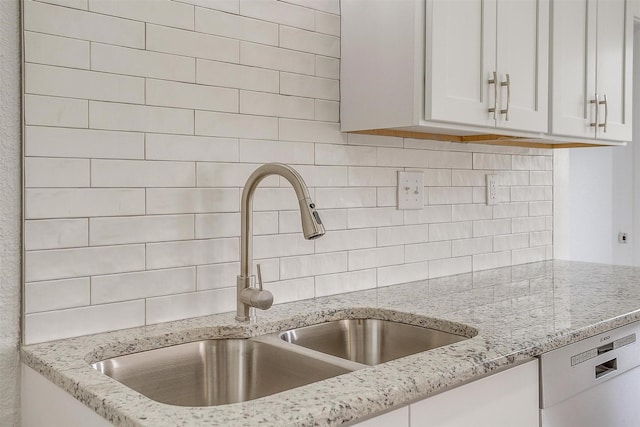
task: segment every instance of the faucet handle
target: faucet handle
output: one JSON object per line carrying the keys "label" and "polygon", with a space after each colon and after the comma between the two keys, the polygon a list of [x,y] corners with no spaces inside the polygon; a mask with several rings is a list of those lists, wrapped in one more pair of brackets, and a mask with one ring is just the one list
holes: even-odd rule
{"label": "faucet handle", "polygon": [[256,264],[257,272],[258,288],[261,292],[263,289],[263,284],[261,272],[261,264]]}

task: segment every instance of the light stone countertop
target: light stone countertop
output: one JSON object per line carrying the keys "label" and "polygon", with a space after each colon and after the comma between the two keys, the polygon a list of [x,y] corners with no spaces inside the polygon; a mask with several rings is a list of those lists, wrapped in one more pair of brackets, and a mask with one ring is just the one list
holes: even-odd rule
{"label": "light stone countertop", "polygon": [[[234,320],[235,313],[227,313],[22,347],[23,361],[117,426],[291,426],[336,425],[356,420],[393,407],[403,405],[517,362],[579,340],[640,320],[640,268],[562,261],[547,261],[417,282],[279,305],[265,312],[259,311],[259,319],[255,324],[243,325]],[[477,328],[478,334],[470,339],[248,402],[212,407],[178,407],[155,402],[91,368],[90,364],[111,357],[177,344],[211,338],[249,337],[332,320],[371,317],[421,324],[469,334]]]}

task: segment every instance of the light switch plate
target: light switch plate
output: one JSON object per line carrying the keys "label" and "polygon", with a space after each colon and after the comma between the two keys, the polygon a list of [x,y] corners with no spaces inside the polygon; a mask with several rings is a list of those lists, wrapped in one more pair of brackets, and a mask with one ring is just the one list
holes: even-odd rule
{"label": "light switch plate", "polygon": [[398,186],[397,190],[398,200],[398,210],[422,209],[424,206],[424,173],[419,171],[405,172],[398,171]]}
{"label": "light switch plate", "polygon": [[486,174],[486,199],[487,205],[493,205],[497,204],[497,175],[493,174]]}

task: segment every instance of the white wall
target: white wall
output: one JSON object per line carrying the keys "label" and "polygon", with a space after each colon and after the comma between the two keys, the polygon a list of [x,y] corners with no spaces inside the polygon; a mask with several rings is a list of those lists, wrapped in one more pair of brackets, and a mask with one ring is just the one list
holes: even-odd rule
{"label": "white wall", "polygon": [[[261,163],[277,161],[295,165],[307,182],[328,230],[325,237],[309,243],[301,237],[295,197],[287,182],[273,177],[256,194],[254,257],[262,261],[265,286],[273,291],[277,303],[552,258],[552,158],[549,150],[483,146],[339,133],[339,84],[340,30],[339,1],[271,0],[180,1],[124,2],[93,0],[54,4],[25,0],[26,109],[25,163],[26,231],[25,335],[27,343],[234,310],[239,238],[239,197],[247,176]],[[397,171],[411,168],[425,171],[426,196],[424,209],[404,212],[395,209]],[[485,173],[500,174],[500,205],[485,205]]]}
{"label": "white wall", "polygon": [[1,0],[0,5],[0,426],[19,426],[19,357],[18,348],[20,340],[21,286],[20,240],[21,218],[21,188],[20,165],[21,161],[20,118],[20,65],[19,0]]}

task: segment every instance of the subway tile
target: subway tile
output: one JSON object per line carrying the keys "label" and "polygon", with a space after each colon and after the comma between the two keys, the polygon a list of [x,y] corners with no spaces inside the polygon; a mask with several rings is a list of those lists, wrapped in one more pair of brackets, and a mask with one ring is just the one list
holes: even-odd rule
{"label": "subway tile", "polygon": [[25,158],[24,169],[24,183],[25,188],[68,187],[90,187],[90,169],[89,160],[81,159],[39,158],[33,158],[29,157]]}
{"label": "subway tile", "polygon": [[299,142],[289,142],[256,140],[246,140],[242,139],[239,146],[241,162],[260,163],[276,162],[292,164],[314,164],[314,145],[309,143]]}
{"label": "subway tile", "polygon": [[201,188],[194,189],[186,188],[171,189],[173,188],[151,188],[146,191],[146,215],[160,214],[200,213],[219,212],[237,212],[240,206],[239,189]]}
{"label": "subway tile", "polygon": [[429,224],[429,233],[430,241],[439,241],[461,239],[471,238],[473,235],[473,222],[458,222],[456,223]]}
{"label": "subway tile", "polygon": [[[239,12],[239,0],[175,0],[180,2],[194,5],[200,7],[213,9],[231,13],[238,14]],[[197,8],[195,13],[201,13]]]}
{"label": "subway tile", "polygon": [[254,248],[254,258],[282,257],[312,254],[314,251],[314,242],[309,240],[305,240],[302,235],[297,234],[281,234],[265,236],[254,236],[253,242]]}
{"label": "subway tile", "polygon": [[231,263],[223,263],[197,266],[197,290],[218,289],[228,287],[235,287],[237,277],[240,273],[240,267],[239,262],[233,262]]}
{"label": "subway tile", "polygon": [[500,171],[497,175],[498,179],[497,180],[499,186],[526,186],[530,184],[529,173],[528,171]]}
{"label": "subway tile", "polygon": [[340,60],[336,58],[327,57],[316,55],[315,58],[315,76],[322,77],[332,79],[340,79]]}
{"label": "subway tile", "polygon": [[472,169],[472,153],[457,152],[451,151],[452,152],[442,151],[430,151],[428,154],[428,168],[444,168],[467,169]]}
{"label": "subway tile", "polygon": [[69,129],[25,126],[25,156],[65,157],[88,158],[103,158],[140,159],[144,158],[144,134],[110,131],[78,129]]}
{"label": "subway tile", "polygon": [[29,344],[90,334],[142,326],[145,324],[145,300],[137,300],[122,303],[108,304],[31,314],[25,316],[25,344]]}
{"label": "subway tile", "polygon": [[25,221],[24,250],[56,249],[88,246],[88,219],[62,219],[60,220],[29,220]]}
{"label": "subway tile", "polygon": [[286,3],[294,4],[308,8],[335,14],[340,15],[340,4],[339,0],[281,0]]}
{"label": "subway tile", "polygon": [[194,220],[193,215],[163,215],[161,216],[139,216],[123,217],[89,218],[90,231],[89,240],[91,246],[154,242],[194,239]]}
{"label": "subway tile", "polygon": [[493,211],[492,206],[488,206],[479,204],[473,204],[469,205],[452,205],[452,222],[462,221],[477,220],[491,219],[493,215]]}
{"label": "subway tile", "polygon": [[278,24],[245,17],[220,11],[205,9],[197,9],[195,15],[195,31],[205,33],[241,40],[251,41],[264,44],[273,45],[278,45]]}
{"label": "subway tile", "polygon": [[421,171],[424,173],[424,185],[428,187],[438,186],[445,187],[450,187],[452,184],[452,179],[451,170],[447,169],[426,169]]}
{"label": "subway tile", "polygon": [[134,160],[91,160],[91,186],[96,187],[191,187],[195,186],[195,164],[191,162],[181,162]]}
{"label": "subway tile", "polygon": [[450,222],[452,215],[452,205],[436,205],[434,206],[426,206],[420,210],[410,210],[404,212],[404,220],[405,224],[414,224],[437,223]]}
{"label": "subway tile", "polygon": [[404,247],[400,245],[401,246],[391,246],[387,247],[358,250],[349,251],[348,256],[348,268],[350,271],[401,264],[405,263],[405,252]]}
{"label": "subway tile", "polygon": [[[243,187],[247,181],[248,177],[259,167],[259,164],[223,163],[197,163],[197,182],[199,187]],[[275,187],[279,186],[279,181],[277,176],[269,176],[260,181],[260,187]]]}
{"label": "subway tile", "polygon": [[512,233],[519,233],[535,231],[541,231],[546,229],[546,222],[545,217],[530,217],[526,218],[512,218]]}
{"label": "subway tile", "polygon": [[[154,51],[186,56],[194,58],[199,58],[239,63],[239,41],[207,34],[200,33],[150,24],[146,24],[146,49],[150,51]],[[200,70],[196,72],[200,75]]]}
{"label": "subway tile", "polygon": [[137,48],[145,48],[145,23],[78,10],[50,5],[33,1],[24,1],[24,29],[36,32],[68,37],[76,39],[100,42]]}
{"label": "subway tile", "polygon": [[[486,204],[486,188],[480,187],[472,187],[473,195],[473,203],[478,204]],[[500,193],[501,188],[499,186],[496,193],[497,195],[497,200],[498,204],[508,202],[508,200],[501,200],[500,197],[504,195]],[[507,188],[507,192],[509,191]]]}
{"label": "subway tile", "polygon": [[[308,187],[345,187],[348,185],[347,178],[347,174],[348,168],[345,166],[327,166],[305,165],[295,165],[295,168],[304,180]],[[280,178],[281,185],[289,185],[285,178]]]}
{"label": "subway tile", "polygon": [[280,72],[280,93],[286,95],[290,95],[321,99],[339,101],[339,80],[295,74]]}
{"label": "subway tile", "polygon": [[548,216],[546,217],[545,218],[545,230],[552,230],[553,228],[553,218],[552,216]]}
{"label": "subway tile", "polygon": [[325,13],[317,11],[315,14],[315,31],[326,34],[335,36],[340,38],[340,16],[332,13]]}
{"label": "subway tile", "polygon": [[376,162],[376,148],[370,147],[351,146],[324,144],[315,144],[315,163],[319,165],[336,165],[359,166],[375,166]]}
{"label": "subway tile", "polygon": [[501,203],[494,206],[494,218],[497,219],[504,218],[523,217],[528,216],[529,211],[529,207],[528,203],[524,202],[517,203]]}
{"label": "subway tile", "polygon": [[319,121],[334,122],[339,122],[340,118],[340,106],[339,102],[316,99],[315,102],[315,113],[314,118]]}
{"label": "subway tile", "polygon": [[383,207],[377,208],[356,208],[348,210],[347,219],[348,228],[363,228],[374,227],[397,226],[403,224],[403,212],[396,209],[396,208]]}
{"label": "subway tile", "polygon": [[309,31],[301,29],[284,26],[280,26],[279,39],[280,46],[286,48],[298,51],[306,52],[336,58],[340,58],[340,38],[330,35],[322,34],[318,32]]}
{"label": "subway tile", "polygon": [[513,249],[524,248],[529,247],[529,233],[522,233],[520,234],[513,234],[497,236],[494,236],[494,251],[499,252]]}
{"label": "subway tile", "polygon": [[546,200],[545,187],[541,186],[529,186],[527,187],[511,187],[511,200],[515,202],[524,201],[537,201]]}
{"label": "subway tile", "polygon": [[428,152],[424,150],[414,150],[395,148],[381,148],[377,148],[378,166],[407,167],[411,167],[424,168],[428,167]]}
{"label": "subway tile", "polygon": [[27,63],[25,67],[25,93],[95,100],[134,103],[144,103],[144,82],[142,78],[119,75],[97,72]]}
{"label": "subway tile", "polygon": [[237,162],[239,158],[238,140],[234,138],[223,138],[192,136],[157,134],[146,134],[146,159],[151,160],[197,161],[204,162]]}
{"label": "subway tile", "polygon": [[338,208],[351,208],[376,207],[376,188],[320,188],[315,190],[315,198],[314,200],[318,207],[325,209]]}
{"label": "subway tile", "polygon": [[[347,213],[347,209],[323,209],[322,206],[318,206],[318,211],[326,231],[327,230],[332,232],[336,230],[346,230]],[[279,211],[279,233],[302,233],[299,209],[288,211]]]}
{"label": "subway tile", "polygon": [[196,60],[196,82],[200,84],[239,89],[267,92],[278,93],[280,85],[278,71],[248,66],[215,61]]}
{"label": "subway tile", "polygon": [[529,216],[533,216],[552,215],[553,213],[553,201],[537,201],[535,202],[529,202]]}
{"label": "subway tile", "polygon": [[472,256],[463,256],[454,258],[442,259],[429,261],[428,267],[429,271],[429,279],[458,274],[468,273],[472,271]]}
{"label": "subway tile", "polygon": [[26,283],[24,291],[25,314],[48,311],[65,309],[90,305],[90,278],[80,278],[40,282]]}
{"label": "subway tile", "polygon": [[147,0],[125,1],[101,0],[89,0],[89,10],[97,13],[116,16],[124,18],[167,26],[194,30],[194,7],[186,4],[172,1],[162,0]]}
{"label": "subway tile", "polygon": [[145,245],[122,245],[120,246],[90,247],[73,249],[63,249],[39,251],[30,251],[25,254],[25,278],[26,282],[68,278],[143,270],[145,266]]}
{"label": "subway tile", "polygon": [[26,189],[25,194],[25,219],[61,218],[99,216],[136,215],[144,215],[145,211],[144,189]]}
{"label": "subway tile", "polygon": [[407,245],[405,247],[405,262],[410,263],[424,261],[428,261],[436,259],[448,258],[452,256],[452,243],[449,241],[443,241],[441,242],[422,243]]}
{"label": "subway tile", "polygon": [[[241,225],[240,212],[236,213],[198,214],[195,219],[195,239],[210,238],[233,237],[240,237],[240,223]],[[253,212],[253,235],[272,234],[278,234],[278,212]]]}
{"label": "subway tile", "polygon": [[[254,194],[253,203],[253,207],[254,211],[275,211],[284,209],[293,210],[299,209],[299,202],[296,194],[292,189],[286,188],[258,188]],[[310,195],[313,199],[313,194]]]}
{"label": "subway tile", "polygon": [[338,230],[325,234],[322,238],[315,240],[315,245],[316,253],[332,252],[359,249],[376,247],[376,229],[372,228],[370,229],[348,230]]}
{"label": "subway tile", "polygon": [[[240,45],[240,63],[249,66],[301,74],[314,75],[315,71],[315,59],[313,54],[307,53],[261,44],[242,42]],[[276,31],[276,39],[278,36]]]}
{"label": "subway tile", "polygon": [[280,278],[284,280],[287,279],[304,277],[343,272],[347,271],[347,252],[337,252],[335,253],[327,253],[281,258],[280,263]]}
{"label": "subway tile", "polygon": [[530,185],[546,185],[548,186],[553,185],[553,171],[530,171]]}
{"label": "subway tile", "polygon": [[473,192],[471,187],[430,187],[427,189],[428,197],[428,203],[431,205],[445,205],[454,204],[473,203]]}
{"label": "subway tile", "polygon": [[320,276],[316,276],[315,281],[315,296],[317,297],[374,288],[376,287],[376,269],[370,269],[368,270],[361,270]]}
{"label": "subway tile", "polygon": [[38,0],[47,3],[77,9],[88,10],[88,0]]}
{"label": "subway tile", "polygon": [[89,105],[90,127],[96,129],[127,131],[148,132],[179,134],[193,134],[194,128],[194,112],[189,110],[170,108],[91,101]]}
{"label": "subway tile", "polygon": [[534,262],[543,261],[546,259],[546,249],[543,245],[538,247],[518,249],[512,250],[512,262],[514,265]]}
{"label": "subway tile", "polygon": [[315,111],[314,100],[306,98],[279,95],[261,92],[245,91],[240,91],[240,113],[254,115],[258,115],[305,119],[314,119]]}
{"label": "subway tile", "polygon": [[491,236],[505,234],[509,234],[512,232],[511,227],[511,221],[508,219],[498,219],[494,220],[489,220],[473,221],[473,237],[478,237]]}
{"label": "subway tile", "polygon": [[111,73],[188,82],[195,82],[195,59],[180,56],[103,44],[93,43],[91,47],[91,69]]}
{"label": "subway tile", "polygon": [[368,187],[397,186],[397,169],[393,168],[367,167],[348,167],[348,185],[352,187]]}
{"label": "subway tile", "polygon": [[537,170],[541,171],[545,170],[545,156],[527,156],[513,155],[513,170]]}
{"label": "subway tile", "polygon": [[421,243],[429,241],[429,225],[401,225],[403,226],[387,227],[382,227],[377,229],[377,246],[390,246],[402,244]]}
{"label": "subway tile", "polygon": [[484,270],[496,268],[505,267],[511,265],[511,251],[504,251],[502,252],[498,252],[485,254],[481,254],[473,255],[473,271]]}
{"label": "subway tile", "polygon": [[25,95],[24,100],[25,115],[24,118],[26,125],[33,125],[63,127],[88,128],[88,101],[75,99],[32,95]]}
{"label": "subway tile", "polygon": [[378,268],[377,273],[378,286],[388,286],[408,282],[423,280],[428,278],[428,262],[421,262],[419,263],[415,263],[398,265]]}
{"label": "subway tile", "polygon": [[272,292],[274,300],[274,304],[279,304],[288,302],[314,298],[315,294],[315,281],[313,277],[304,277],[268,283],[264,286]]}
{"label": "subway tile", "polygon": [[24,33],[24,48],[25,62],[83,69],[89,69],[90,60],[89,49],[90,42],[86,41],[26,31]]}
{"label": "subway tile", "polygon": [[551,245],[553,242],[553,234],[551,230],[544,230],[546,231],[530,232],[530,243],[531,247],[544,246]]}
{"label": "subway tile", "polygon": [[345,135],[348,139],[348,144],[353,145],[363,145],[384,147],[403,148],[403,138],[399,137],[381,136],[375,135],[359,134],[351,133]]}
{"label": "subway tile", "polygon": [[397,189],[394,187],[390,187],[386,188],[376,188],[377,198],[377,207],[397,207]]}
{"label": "subway tile", "polygon": [[508,170],[512,169],[512,156],[510,155],[487,153],[473,153],[473,168],[476,169],[503,170]]}
{"label": "subway tile", "polygon": [[236,304],[236,290],[234,286],[230,288],[225,288],[151,298],[146,300],[146,324],[152,324],[190,318],[226,312],[235,310]]}
{"label": "subway tile", "polygon": [[130,273],[111,275],[97,276],[91,277],[91,304],[100,304],[147,298],[195,291],[196,273],[195,267],[183,268]]}
{"label": "subway tile", "polygon": [[483,237],[481,238],[477,238],[458,240],[452,241],[452,256],[455,257],[465,256],[491,252],[493,251],[493,237]]}
{"label": "subway tile", "polygon": [[315,17],[313,10],[303,7],[274,0],[240,0],[240,14],[246,16],[275,23],[313,30]]}
{"label": "subway tile", "polygon": [[338,123],[333,123],[313,121],[286,119],[282,117],[279,121],[279,137],[281,140],[294,141],[315,142],[331,144],[343,144],[346,139],[345,135],[340,132],[340,127]]}
{"label": "subway tile", "polygon": [[451,186],[458,187],[467,187],[474,186],[478,187],[482,186],[482,187],[486,186],[486,174],[494,174],[494,171],[472,170],[451,170]]}
{"label": "subway tile", "polygon": [[278,139],[278,119],[274,117],[267,117],[225,113],[197,111],[195,113],[195,133],[198,135],[224,137],[251,138],[252,139]]}
{"label": "subway tile", "polygon": [[239,238],[227,238],[223,239],[191,240],[185,241],[158,243],[148,243],[146,253],[146,269],[158,269],[216,263],[235,261],[239,259]]}

